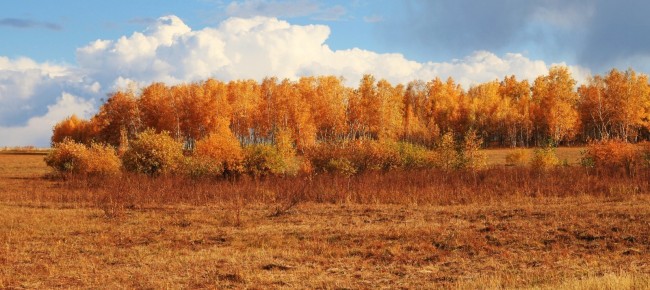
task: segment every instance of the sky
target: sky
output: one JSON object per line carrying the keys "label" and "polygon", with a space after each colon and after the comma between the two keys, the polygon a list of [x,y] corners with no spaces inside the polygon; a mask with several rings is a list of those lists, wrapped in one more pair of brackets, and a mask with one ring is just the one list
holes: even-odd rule
{"label": "sky", "polygon": [[216,78],[225,81],[236,79],[262,79],[268,76],[294,79],[310,75],[335,75],[344,77],[347,85],[355,87],[363,74],[369,73],[394,83],[452,77],[467,89],[473,85],[514,74],[520,79],[534,80],[554,65],[567,65],[579,83],[587,82],[591,75],[605,73],[613,68],[634,70],[644,73],[650,72],[650,19],[645,15],[650,9],[650,1],[561,0],[454,0],[359,0],[337,1],[311,0],[198,0],[176,1],[167,0],[59,1],[23,0],[2,2],[0,9],[0,146],[48,146],[52,128],[57,122],[72,114],[87,118],[93,115],[109,94],[117,90],[142,87],[153,82],[164,82],[170,85]]}

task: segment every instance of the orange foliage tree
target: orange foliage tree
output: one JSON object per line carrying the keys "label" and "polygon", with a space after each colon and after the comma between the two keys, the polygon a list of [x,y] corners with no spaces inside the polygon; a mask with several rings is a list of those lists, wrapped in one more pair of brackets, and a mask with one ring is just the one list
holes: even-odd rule
{"label": "orange foliage tree", "polygon": [[499,92],[504,98],[508,108],[506,119],[506,139],[509,145],[513,146],[529,146],[533,131],[532,106],[531,93],[530,86],[527,80],[517,81],[514,75],[506,78],[500,83]]}
{"label": "orange foliage tree", "polygon": [[572,77],[567,67],[554,66],[550,69],[548,75],[538,77],[535,81],[532,90],[532,100],[535,106],[535,114],[534,118],[538,127],[538,142],[543,142],[545,138],[549,138],[556,143],[570,140],[577,134],[580,127],[580,121],[577,109],[578,99],[578,95],[575,90],[576,81]]}
{"label": "orange foliage tree", "polygon": [[181,119],[180,104],[177,95],[173,94],[169,87],[162,83],[153,83],[143,89],[138,100],[138,106],[141,113],[141,117],[143,125],[148,128],[153,128],[158,132],[166,131],[171,133],[176,139],[181,139],[180,125]]}
{"label": "orange foliage tree", "polygon": [[68,138],[80,143],[89,144],[95,137],[96,133],[91,123],[87,120],[81,119],[74,114],[69,117],[61,121],[54,126],[53,130],[53,134],[51,138],[51,142],[53,145],[61,142]]}
{"label": "orange foliage tree", "polygon": [[[623,72],[613,70],[604,76],[595,76],[576,90],[576,83],[567,67],[550,68],[549,73],[535,79],[532,88],[527,80],[517,80],[514,76],[474,85],[466,91],[452,78],[410,82],[406,86],[379,79],[370,74],[364,75],[356,88],[345,87],[343,78],[332,76],[302,77],[298,80],[266,78],[260,82],[252,80],[239,80],[226,83],[215,79],[169,86],[162,83],[154,83],[145,87],[137,95],[133,90],[113,92],[89,122],[72,115],[57,124],[53,129],[52,144],[62,143],[66,138],[88,145],[93,142],[102,142],[118,148],[118,153],[131,163],[126,168],[151,174],[153,169],[134,169],[132,152],[136,146],[153,145],[135,138],[146,129],[145,138],[162,142],[169,139],[184,149],[186,155],[208,160],[210,164],[227,171],[237,171],[237,164],[254,164],[257,169],[249,172],[295,172],[296,164],[303,164],[307,169],[310,162],[303,162],[313,151],[329,157],[311,164],[317,167],[355,168],[356,173],[364,170],[359,160],[375,160],[367,156],[385,156],[391,165],[395,156],[408,160],[409,164],[434,164],[442,168],[479,167],[466,160],[480,160],[479,155],[461,154],[462,150],[475,152],[483,140],[485,146],[525,146],[568,142],[619,138],[628,143],[650,139],[650,84],[647,76],[630,70]],[[330,156],[320,151],[344,152],[342,156]],[[463,141],[473,146],[461,146]],[[432,154],[421,153],[433,149]]]}
{"label": "orange foliage tree", "polygon": [[138,103],[132,92],[124,92],[118,91],[110,96],[104,104],[100,107],[99,111],[91,120],[92,126],[96,127],[98,131],[98,139],[111,145],[116,146],[124,145],[124,135],[129,140],[134,138],[142,128]]}
{"label": "orange foliage tree", "polygon": [[246,80],[244,81],[232,81],[228,83],[228,100],[232,109],[231,126],[233,132],[243,143],[253,143],[255,139],[253,134],[251,134],[251,129],[255,127],[256,118],[255,118],[258,111],[261,95],[260,87],[258,83],[253,80]]}
{"label": "orange foliage tree", "polygon": [[403,122],[402,139],[409,142],[418,143],[428,145],[432,144],[434,140],[437,136],[437,132],[428,129],[426,125],[426,111],[425,106],[428,97],[426,84],[422,81],[413,81],[408,84],[403,97]]}

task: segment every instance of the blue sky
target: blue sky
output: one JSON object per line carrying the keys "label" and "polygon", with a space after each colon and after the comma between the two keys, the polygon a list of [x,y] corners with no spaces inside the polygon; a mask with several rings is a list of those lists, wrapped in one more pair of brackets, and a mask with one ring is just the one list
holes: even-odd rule
{"label": "blue sky", "polygon": [[344,77],[348,85],[355,86],[363,74],[370,73],[394,83],[452,77],[465,87],[511,75],[530,80],[547,72],[551,65],[567,65],[579,82],[586,82],[591,74],[602,74],[612,68],[626,69],[630,67],[641,72],[650,72],[650,20],[646,15],[650,8],[650,2],[638,0],[615,1],[599,0],[546,0],[528,1],[506,0],[407,0],[399,1],[363,0],[341,1],[307,0],[206,0],[180,1],[153,0],[77,1],[65,0],[51,1],[3,1],[0,7],[0,103],[0,146],[48,145],[52,126],[58,121],[72,114],[90,118],[109,92],[127,88],[137,88],[159,80],[171,84],[198,81],[213,77],[226,81],[247,78],[259,80],[267,76],[295,79],[305,75],[330,74]]}
{"label": "blue sky", "polygon": [[[198,0],[192,1],[148,0],[83,1],[71,0],[44,1],[36,0],[22,0],[20,1],[6,1],[0,10],[0,36],[10,41],[5,45],[0,46],[0,55],[11,57],[26,56],[38,61],[75,62],[75,49],[97,39],[115,39],[144,29],[159,17],[166,15],[177,15],[189,26],[197,29],[216,25],[221,21],[231,16],[226,10],[231,2],[225,1]],[[392,11],[394,7],[400,5],[397,1],[272,1],[270,3],[284,3],[296,7],[293,11],[260,10],[267,16],[277,16],[297,24],[324,24],[329,26],[332,32],[327,44],[336,49],[359,47],[379,52],[388,52],[388,48],[376,34],[377,21],[383,20],[382,12]],[[19,20],[23,23],[12,23],[11,20]],[[300,10],[300,6],[309,8]]]}

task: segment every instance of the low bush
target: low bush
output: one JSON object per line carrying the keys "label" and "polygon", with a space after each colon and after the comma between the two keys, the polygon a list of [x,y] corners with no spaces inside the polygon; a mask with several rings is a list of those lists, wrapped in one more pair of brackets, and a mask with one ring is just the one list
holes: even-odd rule
{"label": "low bush", "polygon": [[329,172],[333,172],[349,176],[356,174],[358,172],[356,166],[348,159],[344,157],[340,158],[334,158],[329,160],[324,169]]}
{"label": "low bush", "polygon": [[157,133],[151,129],[138,134],[137,138],[129,143],[129,147],[122,157],[124,168],[129,171],[137,173],[141,173],[153,176],[171,173],[179,169],[183,158],[182,144],[171,137],[167,132]]}
{"label": "low bush", "polygon": [[645,159],[643,145],[638,146],[621,140],[606,140],[598,142],[591,142],[584,153],[581,162],[583,166],[591,167],[595,168],[598,172],[605,173],[603,172],[619,174],[623,173],[629,176],[633,174],[637,166],[643,164]]}
{"label": "low bush", "polygon": [[452,170],[457,168],[458,166],[459,155],[458,154],[457,146],[452,133],[448,132],[449,133],[444,134],[434,150],[434,163],[437,168],[440,168],[446,171]]}
{"label": "low bush", "polygon": [[399,152],[401,159],[401,164],[403,168],[408,169],[412,169],[433,168],[435,164],[434,156],[432,152],[422,146],[404,142],[399,142]]}
{"label": "low bush", "polygon": [[479,151],[483,141],[476,133],[474,130],[470,130],[464,137],[462,144],[459,147],[457,167],[459,168],[475,170],[485,168],[487,165],[487,160],[486,155]]}
{"label": "low bush", "polygon": [[83,161],[87,152],[87,148],[82,144],[76,142],[71,139],[66,139],[61,142],[55,144],[53,148],[45,158],[46,164],[58,172],[63,173],[80,173],[83,169]]}
{"label": "low bush", "polygon": [[55,144],[53,150],[46,156],[45,160],[46,164],[54,169],[59,173],[68,174],[68,173],[90,175],[114,175],[120,173],[121,163],[115,151],[111,146],[94,143],[88,147],[71,139],[66,139],[63,141]]}
{"label": "low bush", "polygon": [[187,176],[193,179],[207,178],[212,179],[223,177],[224,173],[224,169],[221,163],[214,162],[213,159],[194,156],[191,156],[184,158],[178,171]]}
{"label": "low bush", "polygon": [[120,173],[122,165],[119,157],[117,156],[116,151],[112,146],[96,143],[91,143],[90,148],[89,146],[84,164],[86,174],[95,175],[115,175]]}
{"label": "low bush", "polygon": [[300,168],[299,160],[294,156],[283,156],[282,152],[275,146],[267,144],[248,145],[244,150],[244,163],[247,173],[255,177],[260,177],[270,175],[296,175]]}
{"label": "low bush", "polygon": [[399,147],[396,142],[367,140],[361,143],[358,143],[352,148],[353,152],[348,152],[348,158],[351,158],[355,164],[359,172],[366,171],[374,171],[381,170],[386,171],[398,168],[402,166],[401,157],[399,151]]}
{"label": "low bush", "polygon": [[554,146],[549,145],[544,147],[535,149],[533,152],[533,155],[530,161],[531,166],[533,170],[540,171],[545,171],[560,165],[561,163],[556,154]]}
{"label": "low bush", "polygon": [[[244,152],[238,140],[229,130],[223,132],[210,134],[210,135],[196,143],[196,147],[194,151],[194,157],[191,163],[198,167],[194,172],[196,174],[204,171],[210,175],[223,175],[238,175],[243,173]],[[217,171],[216,169],[220,169],[220,174]]]}
{"label": "low bush", "polygon": [[305,155],[312,165],[313,169],[317,172],[321,172],[340,173],[346,175],[350,175],[367,171],[390,170],[403,167],[405,158],[402,152],[407,152],[411,155],[406,158],[410,165],[415,167],[418,162],[425,165],[424,156],[415,156],[419,154],[425,155],[415,149],[415,145],[408,147],[396,142],[392,142],[369,140],[358,140],[350,142],[343,142],[335,144],[322,144],[314,146],[305,151]]}

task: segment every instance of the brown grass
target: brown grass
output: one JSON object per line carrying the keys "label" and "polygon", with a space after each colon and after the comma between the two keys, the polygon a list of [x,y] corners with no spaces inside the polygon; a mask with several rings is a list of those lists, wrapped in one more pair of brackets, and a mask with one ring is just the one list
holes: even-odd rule
{"label": "brown grass", "polygon": [[560,168],[551,172],[534,172],[523,169],[500,167],[476,173],[424,171],[367,174],[350,178],[328,175],[279,179],[227,181],[189,181],[171,177],[152,179],[130,175],[121,179],[47,178],[42,156],[0,154],[0,288],[349,288],[435,288],[642,289],[650,287],[650,173],[643,172],[634,177],[594,175],[581,168]]}

